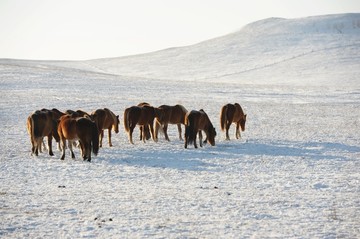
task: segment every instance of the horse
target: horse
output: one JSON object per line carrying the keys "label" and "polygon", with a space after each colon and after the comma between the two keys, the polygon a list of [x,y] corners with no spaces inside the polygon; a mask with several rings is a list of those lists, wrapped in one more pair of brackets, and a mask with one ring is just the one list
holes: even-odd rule
{"label": "horse", "polygon": [[[131,144],[134,144],[132,139],[132,135],[133,131],[136,126],[136,125],[143,126],[143,128],[150,127],[150,133],[152,138],[155,142],[157,141],[154,135],[153,123],[155,118],[158,113],[158,109],[154,107],[147,105],[143,105],[145,106],[133,106],[125,109],[124,114],[124,127],[126,132],[128,132],[129,140]],[[145,134],[145,130],[142,130],[141,135],[142,133],[142,139],[144,143],[145,141],[146,136]]]}
{"label": "horse", "polygon": [[241,136],[239,128],[240,126],[242,131],[245,131],[245,127],[246,119],[247,115],[245,114],[244,113],[241,107],[238,103],[232,104],[231,105],[230,103],[225,105],[221,108],[220,119],[221,130],[224,131],[225,129],[226,133],[226,140],[230,140],[229,133],[229,129],[231,124],[234,123],[236,124],[236,130],[235,135],[236,139],[242,138],[241,137]]}
{"label": "horse", "polygon": [[69,142],[69,148],[71,152],[71,157],[75,159],[75,155],[72,149],[73,143],[74,141],[79,140],[83,159],[91,162],[91,150],[96,155],[98,154],[99,146],[99,135],[97,127],[95,123],[89,119],[85,117],[74,118],[68,115],[65,115],[60,118],[60,121],[58,127],[58,133],[60,137],[62,148],[62,153],[61,160],[65,160],[65,156],[66,140],[70,141]]}
{"label": "horse", "polygon": [[31,114],[27,119],[27,130],[30,136],[31,144],[32,144],[32,148],[31,152],[37,156],[38,156],[39,151],[42,152],[41,147],[44,137],[48,137],[48,145],[49,155],[52,156],[54,155],[52,149],[52,138],[53,136],[58,143],[59,141],[59,136],[57,132],[57,120],[54,113],[50,110],[42,109],[43,110],[38,110]]}
{"label": "horse", "polygon": [[174,106],[164,105],[162,105],[158,107],[159,111],[159,115],[156,119],[155,124],[155,134],[156,140],[158,137],[158,132],[160,127],[164,133],[166,141],[170,141],[170,140],[167,133],[168,124],[177,124],[179,135],[179,139],[183,141],[181,134],[182,134],[181,125],[181,124],[185,124],[185,117],[187,112],[188,112],[184,106],[178,104]]}
{"label": "horse", "polygon": [[206,141],[210,143],[213,146],[215,146],[215,141],[216,131],[208,116],[205,112],[205,111],[201,109],[200,111],[193,110],[187,113],[185,119],[185,126],[186,124],[185,131],[185,148],[187,148],[188,144],[189,144],[193,143],[195,148],[197,148],[196,139],[197,134],[199,133],[199,137],[200,147],[202,147],[202,132],[200,131],[204,131],[206,135]]}
{"label": "horse", "polygon": [[99,146],[102,147],[102,143],[104,135],[104,129],[108,129],[108,142],[110,147],[112,147],[113,146],[111,140],[111,130],[113,129],[116,134],[120,131],[118,127],[120,122],[119,119],[119,115],[115,115],[112,111],[107,108],[103,108],[105,109],[98,109],[91,113],[91,118],[93,119],[97,126],[100,134],[100,142]]}

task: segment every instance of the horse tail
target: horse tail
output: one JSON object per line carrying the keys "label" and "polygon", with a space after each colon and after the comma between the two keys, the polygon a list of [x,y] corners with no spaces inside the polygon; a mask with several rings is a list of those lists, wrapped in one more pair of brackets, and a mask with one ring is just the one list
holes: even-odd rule
{"label": "horse tail", "polygon": [[130,131],[129,118],[128,119],[129,111],[130,111],[128,107],[127,109],[125,109],[124,113],[124,117],[123,121],[124,123],[124,127],[127,133],[128,132]]}
{"label": "horse tail", "polygon": [[224,131],[226,127],[227,115],[227,107],[228,109],[227,105],[224,105],[221,110],[220,117],[220,126],[222,131]]}
{"label": "horse tail", "polygon": [[35,153],[33,152],[34,150],[35,143],[34,128],[34,122],[32,116],[29,116],[27,120],[27,129],[30,136],[30,138],[32,145],[33,149],[32,147],[32,153]]}
{"label": "horse tail", "polygon": [[164,134],[164,131],[162,126],[161,128],[161,124],[156,118],[155,120],[155,124],[154,131],[156,132],[154,132],[157,138],[159,130],[160,128],[160,132]]}
{"label": "horse tail", "polygon": [[195,131],[195,129],[192,115],[188,115],[185,120],[185,139],[186,139],[188,144],[192,144],[193,143],[195,139],[194,136],[197,134],[193,132]]}
{"label": "horse tail", "polygon": [[91,138],[92,150],[95,155],[97,155],[99,150],[99,133],[98,128],[96,124],[92,122],[91,127]]}

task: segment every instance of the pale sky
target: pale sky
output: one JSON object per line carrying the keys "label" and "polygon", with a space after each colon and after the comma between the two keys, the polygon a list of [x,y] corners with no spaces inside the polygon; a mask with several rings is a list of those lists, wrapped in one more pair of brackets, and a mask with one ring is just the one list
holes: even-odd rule
{"label": "pale sky", "polygon": [[177,0],[34,0],[0,0],[0,58],[55,60],[82,60],[123,56],[149,52],[172,47],[190,45],[239,30],[248,23],[270,17],[297,18],[318,15],[342,13],[360,13],[360,0]]}

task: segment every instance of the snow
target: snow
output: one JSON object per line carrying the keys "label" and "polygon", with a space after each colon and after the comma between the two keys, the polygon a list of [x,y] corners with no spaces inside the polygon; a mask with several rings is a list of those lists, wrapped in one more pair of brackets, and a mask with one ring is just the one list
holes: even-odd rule
{"label": "snow", "polygon": [[[5,238],[134,238],[145,237],[168,238],[289,238],[357,238],[360,233],[360,171],[360,100],[359,65],[360,39],[359,14],[345,14],[296,19],[268,19],[250,24],[238,32],[191,46],[166,50],[144,55],[76,62],[44,61],[25,61],[10,59],[0,59],[0,117],[2,137],[0,152],[0,217],[0,237]],[[71,160],[68,151],[65,162],[60,160],[60,152],[54,148],[55,157],[51,157],[44,153],[36,157],[30,155],[31,144],[26,131],[26,117],[35,110],[55,107],[63,111],[70,109],[82,109],[90,112],[98,108],[108,107],[121,117],[120,134],[113,134],[113,148],[108,147],[107,140],[91,163],[80,161],[80,151],[76,150],[76,160]],[[217,129],[216,146],[184,149],[183,142],[178,140],[177,126],[169,125],[170,143],[161,138],[159,143],[135,141],[135,145],[130,144],[122,126],[124,109],[144,101],[156,106],[163,104],[183,104],[188,110],[204,108]],[[219,126],[219,114],[222,104],[239,102],[248,115],[246,129],[240,140],[235,140],[233,125],[228,142]],[[335,26],[342,26],[342,33],[337,32]],[[134,139],[139,136],[136,128]]]}

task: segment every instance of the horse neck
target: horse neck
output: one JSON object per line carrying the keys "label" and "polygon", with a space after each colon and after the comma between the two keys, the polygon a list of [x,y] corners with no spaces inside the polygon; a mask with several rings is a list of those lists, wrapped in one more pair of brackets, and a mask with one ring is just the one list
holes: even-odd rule
{"label": "horse neck", "polygon": [[107,109],[106,109],[110,115],[113,121],[112,125],[113,129],[116,127],[117,121],[116,116],[111,110]]}
{"label": "horse neck", "polygon": [[238,112],[241,118],[245,115],[244,114],[242,107],[241,108],[240,104],[235,104],[236,111]]}

